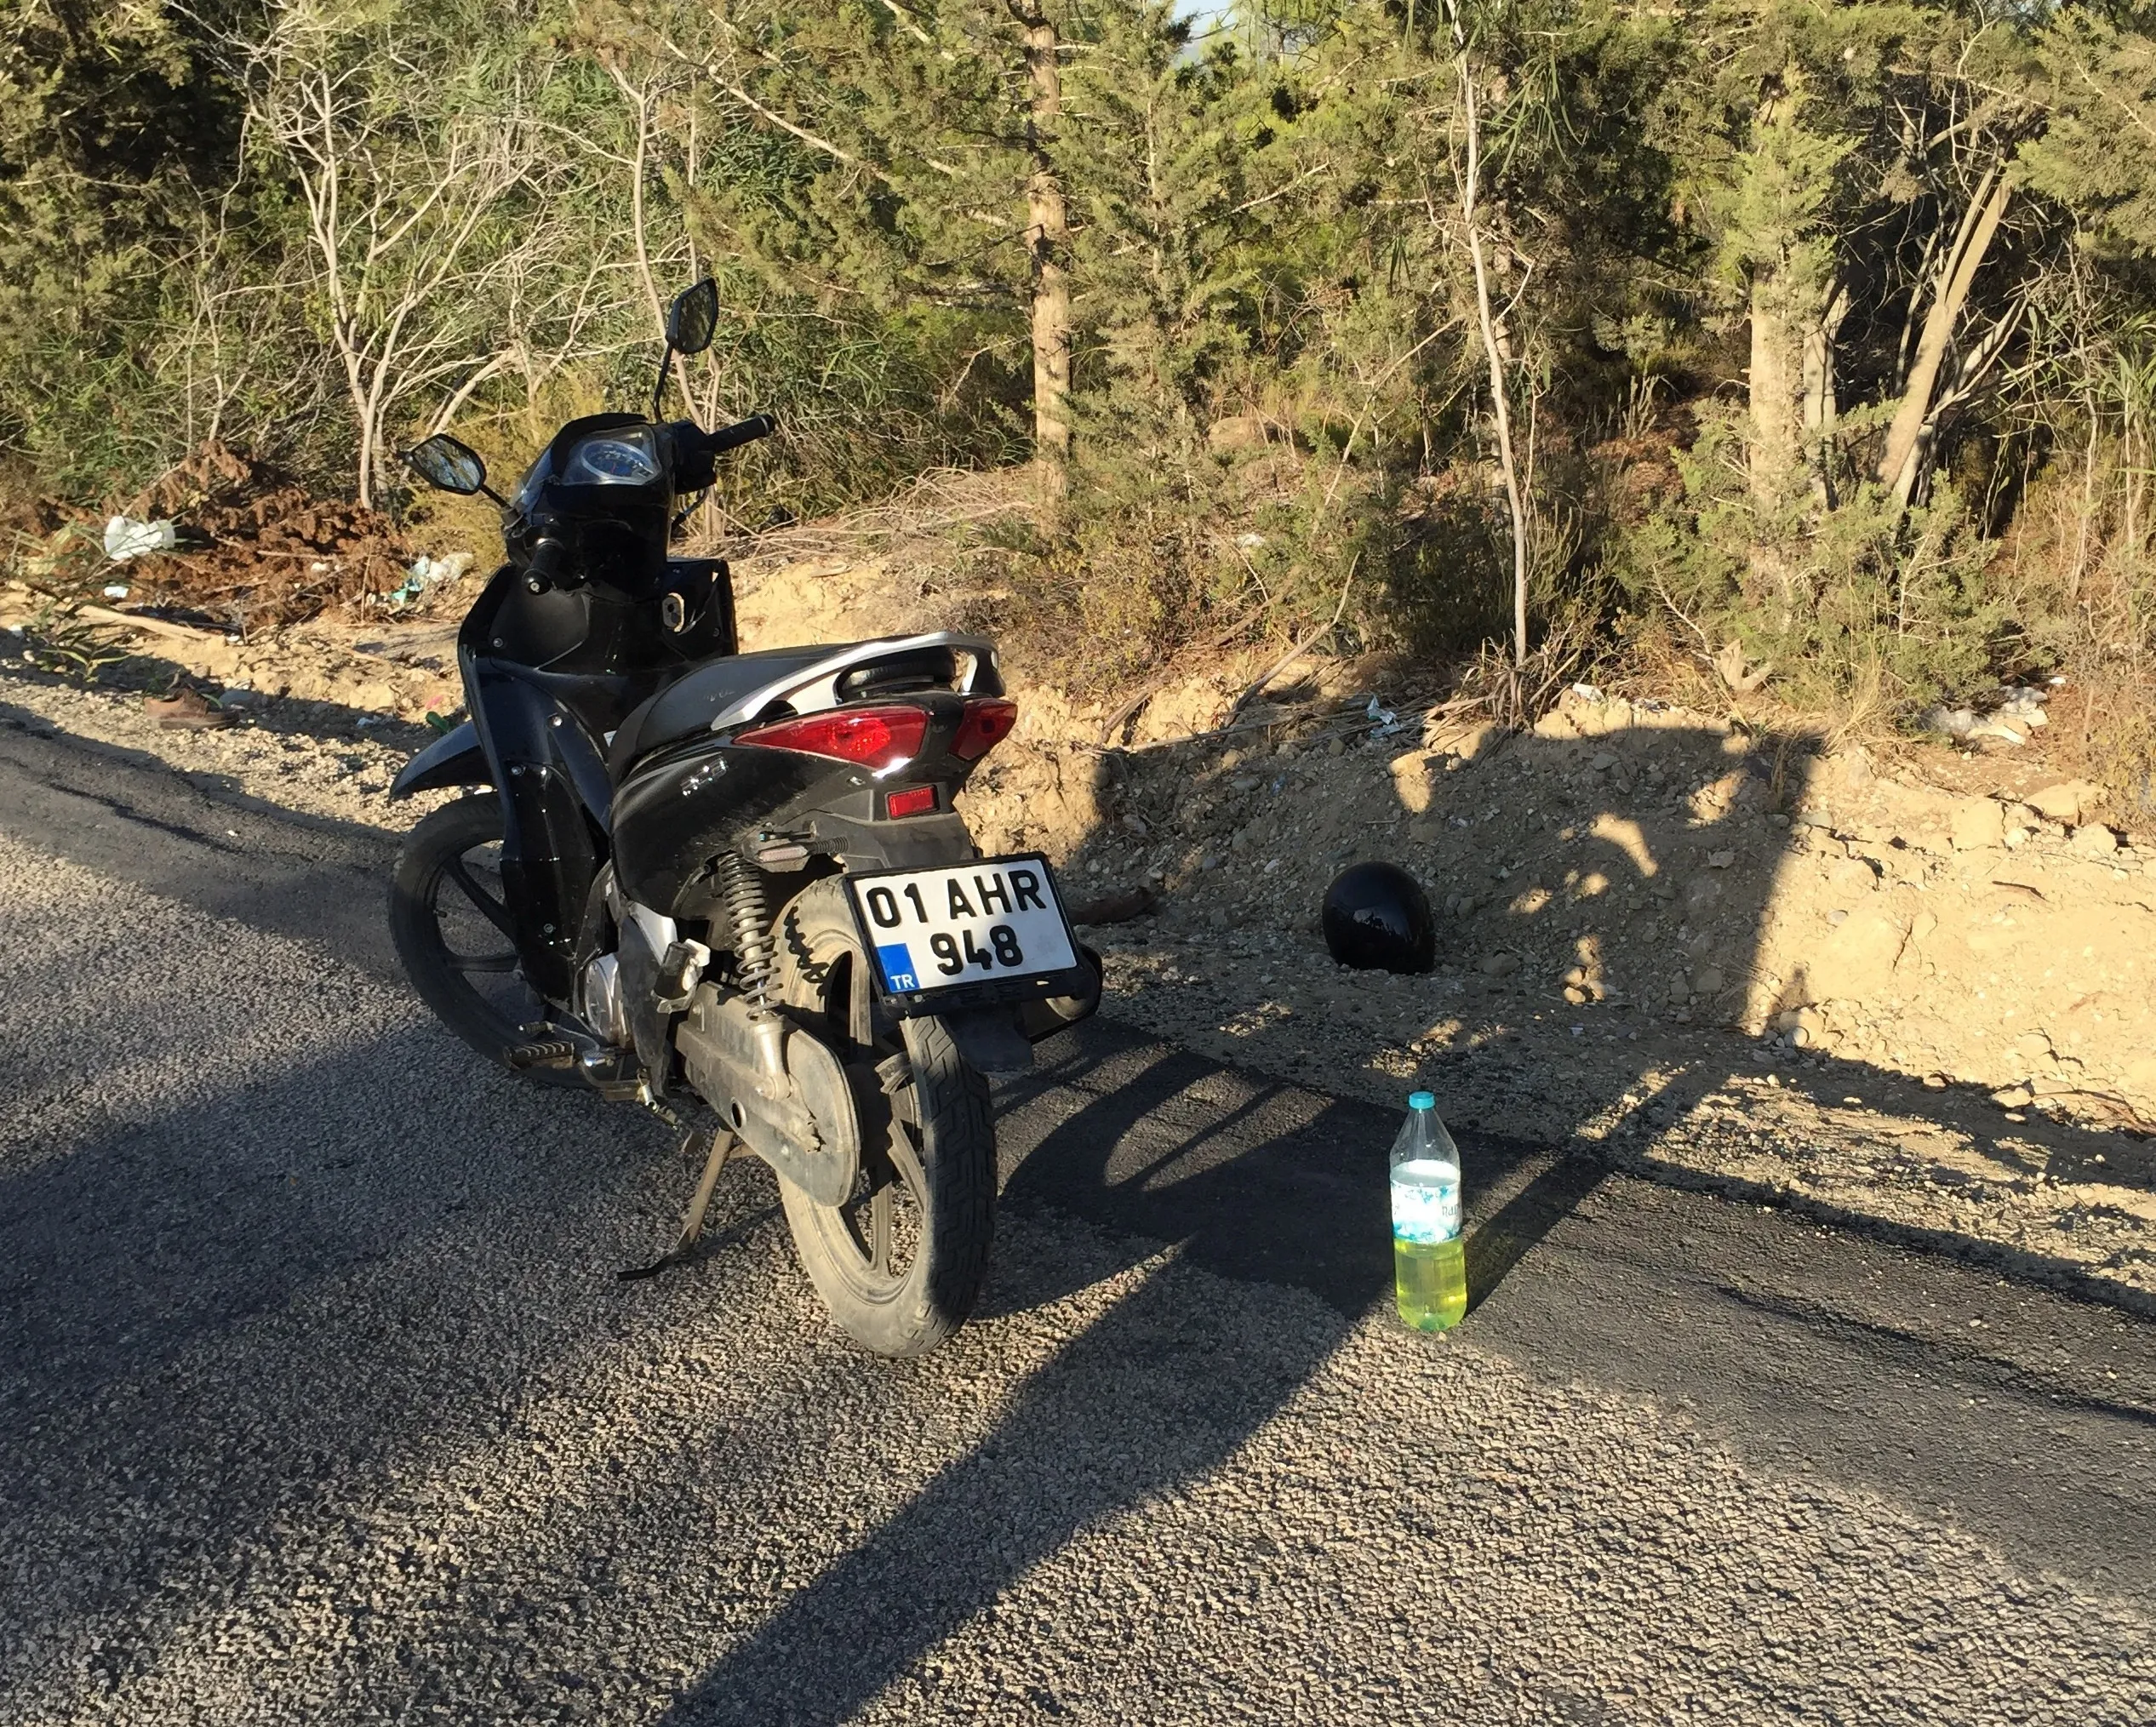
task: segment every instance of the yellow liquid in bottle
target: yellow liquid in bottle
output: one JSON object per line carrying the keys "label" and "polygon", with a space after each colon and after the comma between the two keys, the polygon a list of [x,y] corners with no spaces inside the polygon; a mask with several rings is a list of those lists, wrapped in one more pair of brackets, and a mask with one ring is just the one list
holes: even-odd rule
{"label": "yellow liquid in bottle", "polygon": [[1464,1247],[1459,1238],[1434,1244],[1404,1240],[1395,1236],[1396,1302],[1402,1321],[1413,1330],[1428,1332],[1450,1330],[1465,1316],[1467,1299]]}

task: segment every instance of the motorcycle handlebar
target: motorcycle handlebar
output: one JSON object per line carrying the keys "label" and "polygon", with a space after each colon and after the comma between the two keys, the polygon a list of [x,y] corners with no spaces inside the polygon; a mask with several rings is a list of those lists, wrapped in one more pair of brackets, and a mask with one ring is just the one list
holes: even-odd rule
{"label": "motorcycle handlebar", "polygon": [[775,420],[769,414],[758,414],[730,426],[720,428],[706,435],[703,441],[706,450],[714,455],[770,435],[777,430]]}
{"label": "motorcycle handlebar", "polygon": [[567,541],[544,535],[532,544],[527,560],[525,573],[528,584],[535,592],[569,586],[563,579],[568,575],[572,554]]}

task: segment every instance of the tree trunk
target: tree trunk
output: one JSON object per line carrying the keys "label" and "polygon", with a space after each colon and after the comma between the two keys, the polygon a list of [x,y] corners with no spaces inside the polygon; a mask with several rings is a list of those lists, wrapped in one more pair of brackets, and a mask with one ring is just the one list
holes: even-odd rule
{"label": "tree trunk", "polygon": [[1772,509],[1787,500],[1803,462],[1802,325],[1796,315],[1785,272],[1762,265],[1755,267],[1751,290],[1751,357],[1748,380],[1750,433],[1748,459],[1751,489],[1757,503]]}
{"label": "tree trunk", "polygon": [[1070,295],[1064,260],[1068,235],[1066,201],[1051,153],[1061,115],[1060,31],[1037,1],[1010,0],[1010,10],[1024,31],[1024,52],[1031,83],[1027,134],[1032,169],[1027,184],[1028,225],[1025,233],[1032,268],[1031,335],[1032,352],[1036,467],[1044,501],[1050,504],[1063,496],[1071,441],[1068,402],[1072,352]]}
{"label": "tree trunk", "polygon": [[1815,499],[1822,508],[1830,509],[1836,506],[1828,449],[1838,417],[1834,370],[1835,339],[1850,304],[1846,286],[1838,287],[1819,318],[1805,332],[1802,350],[1803,428],[1805,455],[1811,469]]}
{"label": "tree trunk", "polygon": [[1529,569],[1528,525],[1526,505],[1515,456],[1510,421],[1506,354],[1493,310],[1486,260],[1479,230],[1480,140],[1478,91],[1456,5],[1451,9],[1455,49],[1455,67],[1465,134],[1465,164],[1455,170],[1462,226],[1467,241],[1475,288],[1478,326],[1489,375],[1496,445],[1511,531],[1513,572],[1513,661],[1516,672],[1526,666],[1529,641],[1527,606]]}
{"label": "tree trunk", "polygon": [[1480,144],[1478,94],[1458,0],[1448,0],[1446,12],[1455,52],[1455,65],[1464,134],[1464,160],[1453,163],[1462,231],[1467,242],[1475,289],[1477,323],[1489,375],[1494,430],[1510,529],[1513,574],[1513,650],[1516,701],[1524,701],[1524,692],[1518,674],[1524,671],[1528,655],[1528,524],[1526,502],[1515,457],[1510,420],[1506,349],[1493,308],[1486,258],[1479,231]]}
{"label": "tree trunk", "polygon": [[1978,271],[2003,218],[2012,189],[2000,163],[1990,168],[1963,216],[1954,246],[1934,278],[1935,289],[1904,391],[1890,429],[1877,472],[1879,482],[1892,488],[1898,503],[1907,504],[1915,486],[1936,386],[1947,352]]}
{"label": "tree trunk", "polygon": [[357,455],[357,503],[363,511],[374,508],[376,458],[374,421],[371,404],[363,403],[360,411],[359,445]]}

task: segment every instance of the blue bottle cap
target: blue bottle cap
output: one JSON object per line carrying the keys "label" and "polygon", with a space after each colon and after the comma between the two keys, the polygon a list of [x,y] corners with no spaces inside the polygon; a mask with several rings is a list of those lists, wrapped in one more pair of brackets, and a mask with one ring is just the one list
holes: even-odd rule
{"label": "blue bottle cap", "polygon": [[1417,1090],[1411,1093],[1408,1100],[1409,1107],[1412,1110],[1433,1110],[1435,1103],[1434,1095],[1426,1090]]}

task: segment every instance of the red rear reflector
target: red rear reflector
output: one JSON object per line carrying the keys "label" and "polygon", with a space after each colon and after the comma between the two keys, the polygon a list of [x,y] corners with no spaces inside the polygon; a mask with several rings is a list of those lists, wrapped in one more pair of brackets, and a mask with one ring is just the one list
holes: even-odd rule
{"label": "red rear reflector", "polygon": [[891,792],[886,800],[886,814],[889,818],[898,819],[934,811],[936,802],[935,788],[931,785]]}
{"label": "red rear reflector", "polygon": [[968,701],[961,723],[949,750],[951,754],[961,760],[976,760],[1009,734],[1017,722],[1017,706],[1009,700],[985,698]]}
{"label": "red rear reflector", "polygon": [[895,706],[836,709],[758,727],[736,735],[731,742],[817,755],[881,769],[899,765],[918,754],[926,730],[928,713],[919,707]]}

